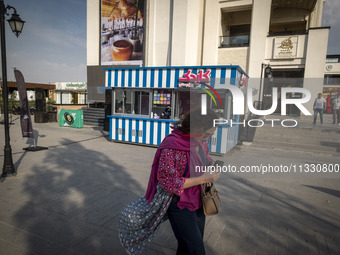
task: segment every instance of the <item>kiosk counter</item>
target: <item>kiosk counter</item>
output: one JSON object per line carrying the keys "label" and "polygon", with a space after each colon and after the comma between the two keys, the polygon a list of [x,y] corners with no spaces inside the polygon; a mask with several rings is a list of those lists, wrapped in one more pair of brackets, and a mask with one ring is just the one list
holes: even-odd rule
{"label": "kiosk counter", "polygon": [[[158,146],[171,131],[170,127],[180,119],[181,115],[187,113],[194,103],[201,102],[202,94],[210,94],[209,98],[205,96],[206,107],[212,108],[222,119],[238,121],[240,116],[232,114],[232,95],[228,89],[224,88],[228,85],[239,87],[245,87],[247,75],[239,66],[187,66],[181,67],[176,66],[172,67],[116,68],[105,68],[105,84],[106,90],[110,90],[112,101],[111,110],[112,114],[108,116],[110,124],[110,140]],[[239,131],[238,125],[218,125],[216,132],[209,141],[210,152],[222,154],[226,153],[237,144]],[[202,88],[198,94],[193,94],[190,87]],[[208,88],[202,89],[207,86],[218,93],[209,93]],[[219,102],[214,98],[218,94]]]}

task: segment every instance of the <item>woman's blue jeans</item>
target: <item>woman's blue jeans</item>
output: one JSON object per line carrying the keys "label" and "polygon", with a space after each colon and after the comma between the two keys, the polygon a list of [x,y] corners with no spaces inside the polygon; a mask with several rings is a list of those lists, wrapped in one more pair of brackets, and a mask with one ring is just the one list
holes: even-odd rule
{"label": "woman's blue jeans", "polygon": [[177,206],[177,202],[179,201],[179,197],[175,196],[172,201],[167,212],[168,217],[172,228],[176,238],[178,242],[178,246],[176,255],[205,255],[205,249],[204,245],[203,240],[205,221],[205,217],[203,207],[195,211],[190,211],[189,209],[185,208],[181,210]]}

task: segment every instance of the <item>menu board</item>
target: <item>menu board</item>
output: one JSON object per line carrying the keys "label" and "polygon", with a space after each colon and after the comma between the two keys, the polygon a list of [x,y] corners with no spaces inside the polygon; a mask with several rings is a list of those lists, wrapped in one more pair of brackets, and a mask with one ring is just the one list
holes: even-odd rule
{"label": "menu board", "polygon": [[171,99],[171,93],[165,93],[162,91],[155,90],[153,96],[153,104],[164,105],[170,105]]}

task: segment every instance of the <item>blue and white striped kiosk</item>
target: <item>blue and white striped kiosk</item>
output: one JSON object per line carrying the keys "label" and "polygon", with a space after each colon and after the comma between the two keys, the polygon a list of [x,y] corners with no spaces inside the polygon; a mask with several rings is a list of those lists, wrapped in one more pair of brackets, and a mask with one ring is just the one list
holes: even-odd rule
{"label": "blue and white striped kiosk", "polygon": [[[188,86],[184,86],[186,78],[194,77],[194,79],[203,78],[209,78],[208,83],[210,88],[215,88],[218,93],[219,97],[223,103],[217,105],[215,100],[212,96],[208,98],[207,105],[217,112],[221,118],[239,120],[240,117],[232,114],[232,96],[229,90],[216,89],[228,85],[240,87],[240,84],[249,76],[238,66],[175,66],[173,67],[150,67],[104,68],[105,72],[105,85],[106,89],[111,89],[112,93],[112,115],[107,116],[110,120],[110,139],[114,141],[142,144],[154,146],[158,146],[162,141],[171,131],[170,126],[179,120],[180,116],[186,112],[190,107],[190,98]],[[220,154],[225,154],[237,144],[238,140],[239,129],[238,125],[231,126],[230,125],[219,125],[215,133],[209,141],[210,152]],[[207,89],[203,90],[209,93]]]}

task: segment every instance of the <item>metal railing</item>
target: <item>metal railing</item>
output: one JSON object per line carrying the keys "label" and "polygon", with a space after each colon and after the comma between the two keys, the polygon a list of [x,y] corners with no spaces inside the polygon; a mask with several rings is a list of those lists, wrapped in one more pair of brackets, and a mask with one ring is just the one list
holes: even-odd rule
{"label": "metal railing", "polygon": [[238,35],[236,36],[220,36],[220,47],[240,47],[249,46],[249,43],[250,35]]}
{"label": "metal railing", "polygon": [[308,31],[306,30],[298,30],[294,31],[282,31],[274,32],[270,31],[268,34],[268,36],[280,36],[287,35],[285,36],[292,35],[304,35],[308,33]]}

